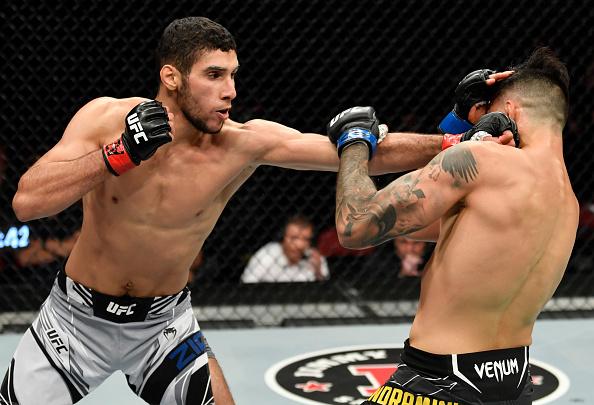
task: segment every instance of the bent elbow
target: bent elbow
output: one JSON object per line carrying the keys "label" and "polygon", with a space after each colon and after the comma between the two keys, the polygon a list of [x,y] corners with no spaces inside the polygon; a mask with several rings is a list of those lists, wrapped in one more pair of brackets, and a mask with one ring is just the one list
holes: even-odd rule
{"label": "bent elbow", "polygon": [[12,207],[15,214],[17,218],[20,222],[26,222],[35,219],[40,216],[36,215],[34,204],[32,204],[31,199],[27,195],[22,192],[17,191],[12,201]]}
{"label": "bent elbow", "polygon": [[369,246],[365,244],[363,238],[359,236],[362,233],[353,232],[352,228],[348,229],[344,226],[340,226],[342,227],[337,227],[337,232],[339,241],[342,246],[348,249],[363,249],[369,247]]}

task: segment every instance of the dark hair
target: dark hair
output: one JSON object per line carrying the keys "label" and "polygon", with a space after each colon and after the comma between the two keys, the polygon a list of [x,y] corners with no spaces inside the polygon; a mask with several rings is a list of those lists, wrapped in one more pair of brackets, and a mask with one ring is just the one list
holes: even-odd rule
{"label": "dark hair", "polygon": [[170,23],[165,29],[160,39],[156,52],[156,57],[159,69],[166,64],[170,64],[174,66],[184,75],[189,74],[192,66],[204,51],[220,50],[226,52],[232,50],[236,50],[236,44],[232,36],[228,30],[221,25],[205,17],[185,17],[187,18],[177,19]]}
{"label": "dark hair", "polygon": [[309,227],[313,228],[313,224],[311,220],[307,217],[301,214],[297,214],[288,218],[285,224],[285,226],[283,231],[283,235],[289,225],[293,224],[303,228],[308,227]]}
{"label": "dark hair", "polygon": [[538,114],[555,118],[563,126],[567,120],[569,105],[569,76],[566,66],[561,62],[549,47],[540,47],[535,50],[526,61],[517,66],[511,67],[510,70],[514,70],[514,74],[507,79],[497,83],[493,100],[509,89],[516,90],[521,97],[532,98],[534,102],[526,102]]}

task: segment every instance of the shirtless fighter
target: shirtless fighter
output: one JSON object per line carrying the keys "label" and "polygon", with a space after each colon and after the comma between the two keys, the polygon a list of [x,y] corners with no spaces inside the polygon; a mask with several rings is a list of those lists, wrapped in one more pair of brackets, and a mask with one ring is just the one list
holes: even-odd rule
{"label": "shirtless fighter", "polygon": [[528,349],[535,320],[561,280],[572,250],[578,221],[578,204],[571,187],[562,153],[562,130],[567,119],[569,78],[565,66],[546,48],[539,48],[507,79],[498,83],[489,114],[483,116],[469,134],[510,130],[519,132],[520,148],[505,148],[490,142],[470,142],[457,145],[437,155],[426,167],[401,177],[378,192],[368,176],[368,138],[373,136],[373,120],[354,122],[335,120],[329,125],[329,135],[342,152],[338,179],[336,221],[340,242],[347,248],[361,248],[379,244],[398,235],[413,234],[420,238],[437,238],[437,246],[424,272],[418,309],[397,370],[364,404],[531,404],[531,386]]}
{"label": "shirtless fighter", "polygon": [[[174,21],[166,28],[159,43],[160,83],[156,100],[99,98],[88,103],[73,116],[60,141],[23,175],[12,204],[19,219],[25,221],[59,213],[82,197],[84,217],[80,236],[39,315],[20,342],[0,390],[0,404],[64,404],[79,401],[115,371],[122,369],[132,390],[150,404],[211,404],[224,405],[234,403],[222,374],[194,318],[186,284],[189,266],[214,226],[228,200],[262,163],[297,169],[337,170],[339,162],[334,148],[325,136],[305,134],[273,122],[254,120],[241,125],[228,119],[232,101],[236,96],[234,79],[238,68],[235,41],[225,28],[205,18],[193,17]],[[460,138],[407,134],[388,134],[371,165],[376,172],[391,172],[412,169],[427,163],[442,148],[458,142]]]}

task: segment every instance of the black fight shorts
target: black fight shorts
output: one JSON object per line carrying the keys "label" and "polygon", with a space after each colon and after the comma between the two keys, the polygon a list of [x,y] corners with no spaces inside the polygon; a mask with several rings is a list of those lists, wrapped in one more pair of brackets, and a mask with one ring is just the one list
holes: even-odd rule
{"label": "black fight shorts", "polygon": [[362,404],[369,405],[379,404],[384,405],[527,405],[531,403],[533,389],[530,376],[528,347],[522,347],[461,354],[439,355],[430,353],[411,347],[407,339],[401,357],[402,363],[397,365],[397,369],[387,382]]}

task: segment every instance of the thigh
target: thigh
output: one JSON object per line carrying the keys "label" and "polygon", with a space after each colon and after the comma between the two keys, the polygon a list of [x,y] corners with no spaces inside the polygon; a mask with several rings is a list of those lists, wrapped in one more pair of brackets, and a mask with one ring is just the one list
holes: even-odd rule
{"label": "thigh", "polygon": [[6,403],[12,405],[32,405],[41,403],[49,405],[59,405],[75,403],[88,393],[89,387],[83,381],[79,381],[71,375],[64,368],[60,362],[55,360],[48,352],[41,339],[31,327],[24,335],[17,348],[4,378],[0,392],[3,400],[2,404]]}
{"label": "thigh", "polygon": [[3,382],[1,392],[5,402],[22,405],[35,404],[61,404],[76,403],[96,387],[110,375],[109,361],[96,355],[97,351],[92,339],[85,336],[102,336],[99,330],[87,326],[88,316],[82,308],[75,308],[73,304],[62,302],[64,298],[53,289],[32,325],[25,333],[18,345]]}
{"label": "thigh", "polygon": [[124,371],[130,386],[137,395],[150,404],[212,404],[212,392],[208,361],[208,346],[190,308],[172,322],[164,324],[161,329],[152,340],[145,343],[147,349],[142,358],[130,358],[129,365]]}

